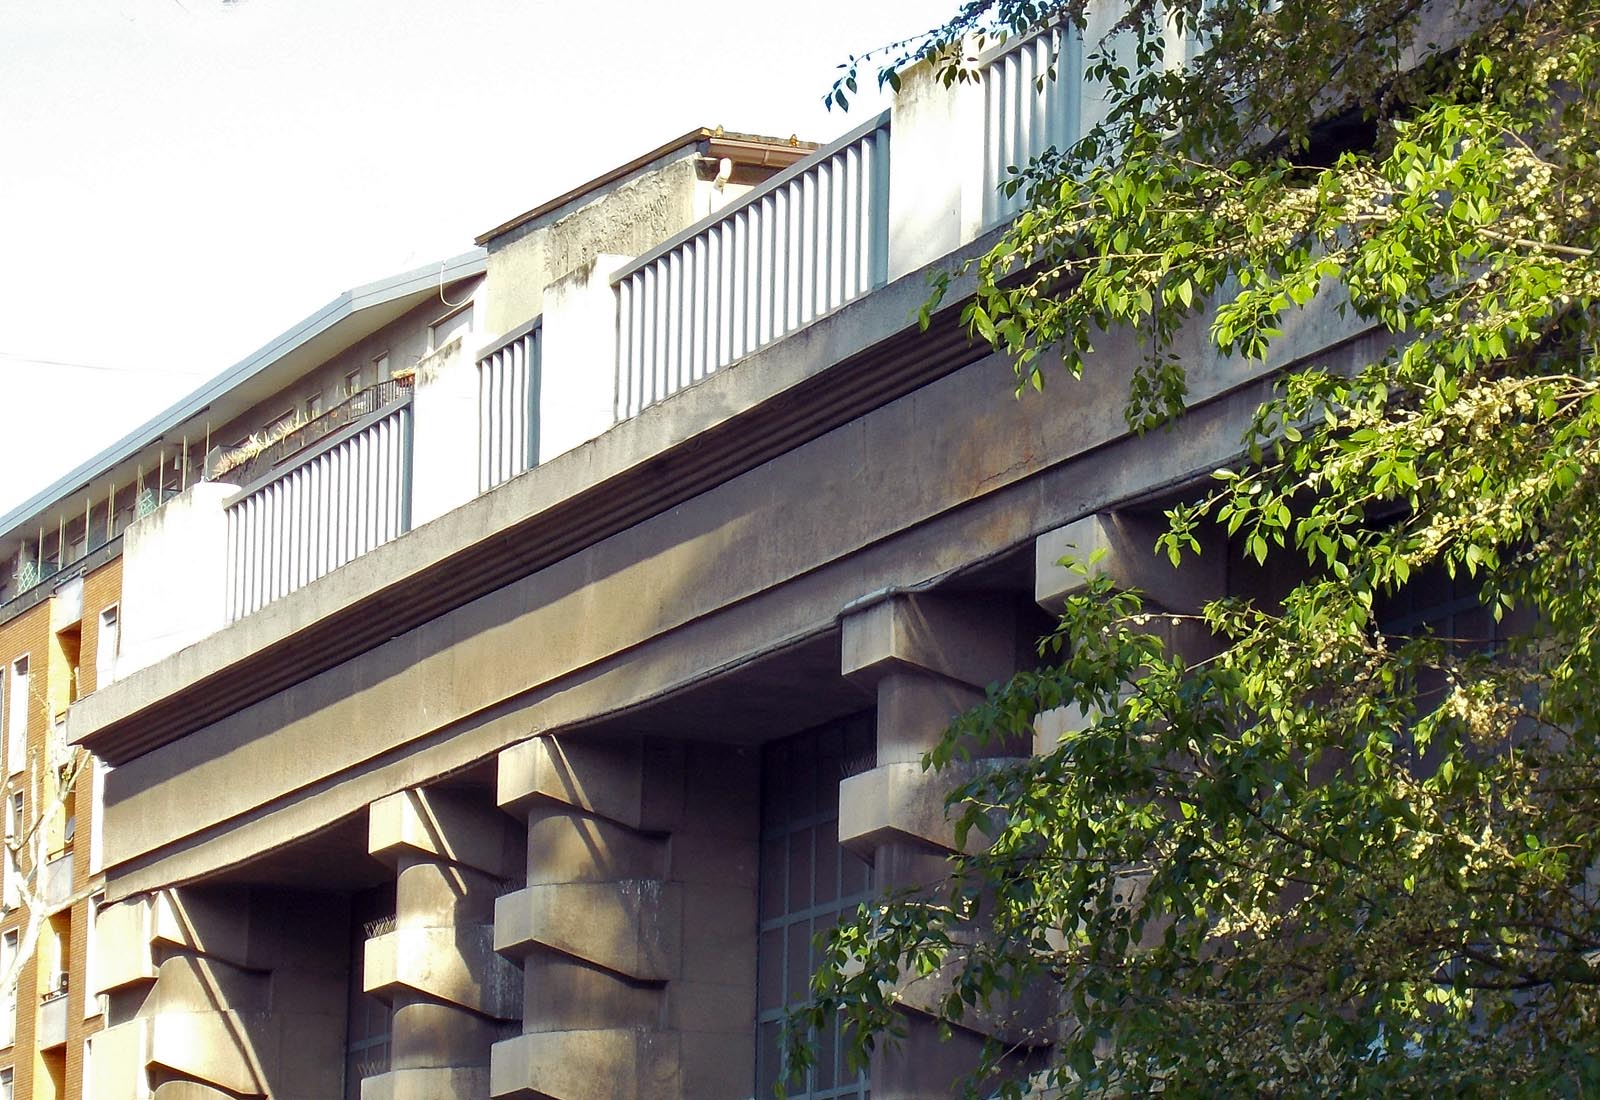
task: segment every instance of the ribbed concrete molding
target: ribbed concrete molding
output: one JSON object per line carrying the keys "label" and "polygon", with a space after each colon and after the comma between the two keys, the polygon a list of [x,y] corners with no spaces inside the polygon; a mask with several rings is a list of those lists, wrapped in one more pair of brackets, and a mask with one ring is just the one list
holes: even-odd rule
{"label": "ribbed concrete molding", "polygon": [[457,792],[410,789],[392,794],[373,803],[369,809],[369,853],[392,863],[409,853],[473,868],[497,878],[511,878],[521,874],[524,858],[517,825],[494,808]]}
{"label": "ribbed concrete molding", "polygon": [[391,997],[400,989],[409,989],[494,1019],[513,1020],[521,1018],[522,974],[515,965],[495,953],[494,930],[484,923],[447,928],[403,928],[366,940],[364,951],[364,991]]}
{"label": "ribbed concrete molding", "polygon": [[539,945],[588,961],[607,970],[639,981],[667,981],[680,972],[683,902],[681,885],[646,879],[631,879],[614,882],[567,882],[531,886],[496,900],[494,949],[511,958],[522,958]]}
{"label": "ribbed concrete molding", "polygon": [[489,1092],[489,1070],[487,1066],[418,1068],[391,1071],[363,1079],[361,1086],[361,1100],[452,1100],[487,1096]]}
{"label": "ribbed concrete molding", "polygon": [[501,1100],[660,1100],[681,1095],[681,1055],[678,1034],[640,1029],[608,1029],[547,1032],[520,1036],[494,1045],[491,1067],[490,1094]]}

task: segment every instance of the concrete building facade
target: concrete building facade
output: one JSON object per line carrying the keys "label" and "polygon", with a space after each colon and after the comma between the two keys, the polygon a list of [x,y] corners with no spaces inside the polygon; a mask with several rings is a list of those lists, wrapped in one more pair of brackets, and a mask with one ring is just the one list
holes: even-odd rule
{"label": "concrete building facade", "polygon": [[[106,766],[104,894],[92,991],[105,999],[104,1029],[91,1039],[92,1095],[103,1100],[233,1098],[748,1098],[772,1093],[782,1009],[804,995],[816,935],[876,889],[936,884],[955,842],[941,808],[949,777],[924,774],[919,761],[953,716],[1024,664],[1072,575],[1054,564],[1066,552],[1108,548],[1101,566],[1174,610],[1268,582],[1223,546],[1181,578],[1148,556],[1151,517],[1229,457],[1279,364],[1219,359],[1197,331],[1188,351],[1192,410],[1182,432],[1131,437],[1121,415],[1133,339],[1108,335],[1083,379],[1019,401],[1009,363],[966,338],[951,307],[923,331],[914,321],[932,274],[981,251],[1016,208],[994,197],[1001,171],[1093,121],[1094,91],[1070,79],[1037,87],[1050,35],[1010,42],[983,59],[984,81],[952,88],[908,72],[895,107],[821,148],[700,130],[490,232],[434,286],[400,279],[272,356],[283,372],[238,414],[254,424],[303,378],[334,378],[412,325],[423,344],[402,396],[359,409],[316,440],[242,446],[122,535],[125,670],[71,708],[67,732]],[[818,1099],[942,1097],[987,1031],[1019,1040],[1019,1069],[1036,1060],[1015,1020],[980,1020],[945,1043],[906,987],[907,1042],[852,1070],[825,1034],[818,1069],[789,1093]],[[1337,316],[1303,316],[1294,355],[1361,355],[1363,336]],[[995,747],[995,756],[1029,754],[1033,742]]]}

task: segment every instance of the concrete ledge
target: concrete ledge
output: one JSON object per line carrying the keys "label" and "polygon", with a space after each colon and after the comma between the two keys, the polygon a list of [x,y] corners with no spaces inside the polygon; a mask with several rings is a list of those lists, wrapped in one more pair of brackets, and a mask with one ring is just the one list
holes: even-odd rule
{"label": "concrete ledge", "polygon": [[887,595],[858,609],[848,609],[842,617],[841,672],[847,677],[870,686],[897,667],[930,671],[979,688],[1008,679],[1016,667],[1015,639],[1009,621],[1003,621],[993,600],[971,600],[942,596]]}
{"label": "concrete ledge", "polygon": [[613,1029],[550,1032],[525,1035],[495,1044],[491,1056],[490,1095],[503,1100],[669,1100],[681,1094],[681,1045],[677,1033],[635,1029]]}
{"label": "concrete ledge", "polygon": [[[1156,553],[1156,540],[1166,526],[1162,517],[1117,513],[1097,513],[1040,535],[1035,542],[1035,601],[1046,610],[1059,613],[1066,598],[1083,592],[1091,576],[1106,576],[1117,589],[1137,589],[1145,594],[1153,609],[1195,613],[1208,599],[1225,591],[1226,549],[1220,545],[1207,546],[1199,556],[1186,556],[1180,573],[1165,555]],[[1065,558],[1077,565],[1077,569],[1059,563]]]}
{"label": "concrete ledge", "polygon": [[266,1095],[268,1090],[255,1052],[250,1047],[246,1037],[261,1030],[261,1016],[248,1020],[233,1012],[214,1012],[162,1015],[149,1018],[147,1065],[162,1067],[236,1095]]}
{"label": "concrete ledge", "polygon": [[223,1091],[198,1082],[190,1081],[171,1081],[160,1084],[153,1093],[152,1100],[237,1100],[232,1094]]}
{"label": "concrete ledge", "polygon": [[37,1021],[36,1038],[36,1046],[42,1051],[64,1046],[67,1040],[68,1014],[69,997],[63,992],[43,1000],[40,1004]]}
{"label": "concrete ledge", "polygon": [[361,1100],[440,1100],[444,1098],[485,1096],[489,1089],[489,1071],[487,1066],[423,1068],[402,1069],[364,1078],[361,1083]]}
{"label": "concrete ledge", "polygon": [[514,822],[491,808],[449,792],[412,789],[390,795],[372,803],[369,810],[369,853],[394,865],[402,853],[407,851],[471,867],[499,879],[519,878],[523,871],[524,857]]}
{"label": "concrete ledge", "polygon": [[521,1018],[522,974],[516,966],[494,952],[493,931],[486,925],[467,925],[454,928],[401,928],[365,941],[363,990],[379,996],[404,987],[485,1016],[508,1021]]}
{"label": "concrete ledge", "polygon": [[637,981],[667,981],[677,976],[681,968],[683,899],[680,884],[646,879],[632,879],[613,883],[556,883],[533,886],[497,899],[494,929],[494,948],[505,956],[522,959],[539,946],[559,951]]}
{"label": "concrete ledge", "polygon": [[600,744],[543,736],[506,748],[498,757],[497,802],[503,810],[518,813],[537,801],[570,806],[636,829],[642,825],[643,781],[643,751],[638,742]]}
{"label": "concrete ledge", "polygon": [[96,916],[95,931],[98,949],[92,976],[94,983],[89,992],[93,994],[105,993],[130,986],[154,981],[157,973],[150,948],[152,932],[152,902],[147,896],[101,908]]}
{"label": "concrete ledge", "polygon": [[165,959],[158,969],[158,982],[145,1003],[145,1011],[159,1016],[215,1012],[222,1004],[234,1011],[253,1015],[271,1012],[272,1004],[269,976],[263,972],[242,969],[227,963],[188,955],[177,955]]}
{"label": "concrete ledge", "polygon": [[150,1095],[145,1074],[148,1046],[148,1020],[134,1019],[104,1029],[92,1036],[90,1046],[94,1072],[91,1076],[91,1091],[86,1092],[86,1100],[146,1100]]}
{"label": "concrete ledge", "polygon": [[[840,782],[839,843],[869,859],[878,846],[900,839],[909,839],[951,852],[957,852],[953,824],[946,811],[945,797],[953,788],[995,766],[997,761],[979,760],[963,764],[955,762],[941,772],[925,771],[919,762],[890,763],[847,778]],[[981,838],[969,835],[967,847],[970,851]]]}
{"label": "concrete ledge", "polygon": [[[1026,1048],[1048,1046],[1053,1040],[1052,1023],[1059,1009],[1050,986],[1043,982],[1019,996],[986,1007],[968,1005],[958,1026],[975,1034],[994,1038],[1007,1045]],[[940,1018],[942,1002],[952,988],[961,965],[960,958],[953,958],[933,973],[919,977],[903,977],[891,987],[890,995],[902,1010],[936,1018]]]}

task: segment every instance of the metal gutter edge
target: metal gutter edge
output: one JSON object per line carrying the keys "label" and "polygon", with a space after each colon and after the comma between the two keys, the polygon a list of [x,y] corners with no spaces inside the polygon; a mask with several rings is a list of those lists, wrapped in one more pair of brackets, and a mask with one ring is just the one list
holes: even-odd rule
{"label": "metal gutter edge", "polygon": [[4,537],[22,522],[57,499],[76,491],[82,484],[203,411],[217,397],[244,382],[292,350],[354,313],[431,287],[440,281],[451,282],[483,273],[487,266],[487,253],[479,247],[444,261],[349,289],[242,360],[205,383],[184,398],[54,482],[0,518],[0,537]]}

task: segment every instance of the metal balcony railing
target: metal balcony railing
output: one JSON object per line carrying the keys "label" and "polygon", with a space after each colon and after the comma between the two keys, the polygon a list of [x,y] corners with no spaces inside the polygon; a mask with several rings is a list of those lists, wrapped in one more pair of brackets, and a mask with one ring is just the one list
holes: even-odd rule
{"label": "metal balcony railing", "polygon": [[479,388],[479,492],[484,492],[538,464],[538,407],[542,334],[541,320],[537,318],[503,337],[478,360]]}
{"label": "metal balcony railing", "polygon": [[645,254],[614,275],[617,320],[616,419],[626,418],[887,282],[889,116],[886,112],[773,177],[721,211]]}
{"label": "metal balcony railing", "polygon": [[1026,195],[1020,191],[1007,197],[998,189],[1011,175],[1010,166],[1023,166],[1048,149],[1066,150],[1078,140],[1081,110],[1080,45],[1077,34],[1069,27],[1059,25],[1010,41],[980,61],[985,101],[983,196],[984,225],[991,226],[1016,216],[1025,207]]}
{"label": "metal balcony railing", "polygon": [[265,482],[247,488],[227,509],[227,618],[232,622],[298,589],[410,529],[411,405],[409,388],[402,399],[352,422],[301,454],[294,465],[274,472]]}
{"label": "metal balcony railing", "polygon": [[243,484],[259,481],[276,467],[353,422],[381,409],[408,399],[412,393],[414,380],[410,377],[389,379],[356,392],[323,413],[257,443],[247,445],[222,456],[210,474],[211,479]]}

